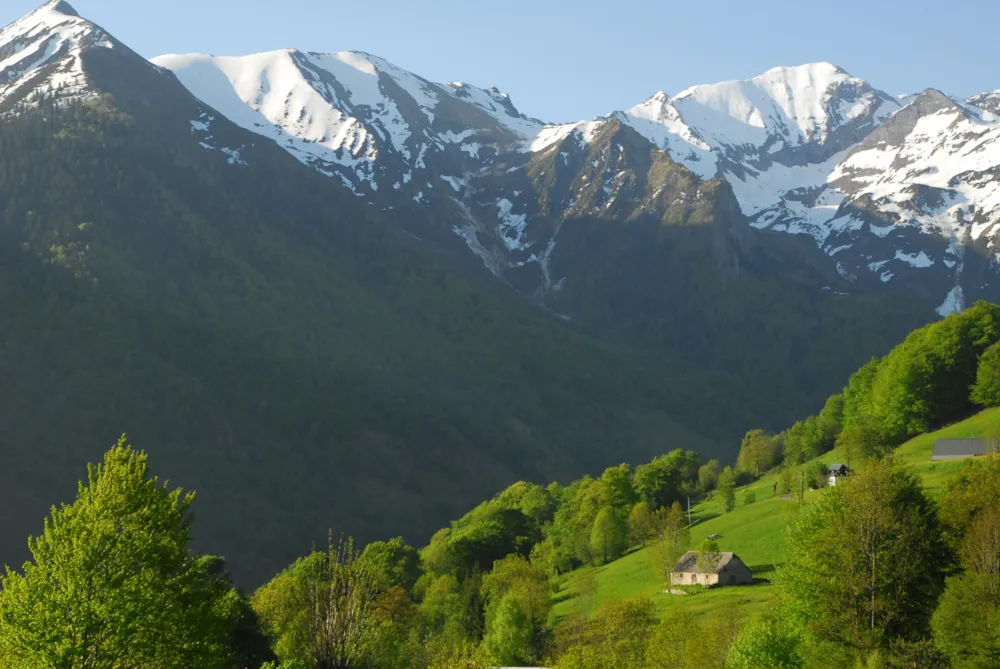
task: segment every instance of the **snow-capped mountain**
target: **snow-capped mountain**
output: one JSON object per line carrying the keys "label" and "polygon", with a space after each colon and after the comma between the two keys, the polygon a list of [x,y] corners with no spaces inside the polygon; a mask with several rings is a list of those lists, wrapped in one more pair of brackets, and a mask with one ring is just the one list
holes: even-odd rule
{"label": "snow-capped mountain", "polygon": [[[687,221],[694,211],[728,210],[731,196],[753,229],[810,237],[849,291],[902,291],[916,295],[945,313],[978,296],[993,296],[998,253],[995,225],[1000,219],[1000,196],[995,185],[1000,163],[1000,91],[957,100],[935,91],[895,98],[830,63],[775,68],[751,79],[695,86],[672,96],[662,91],[629,109],[578,123],[548,124],[519,112],[505,93],[468,84],[431,82],[375,56],[361,52],[307,53],[291,49],[245,56],[167,55],[152,60],[158,72],[172,72],[201,103],[188,122],[193,140],[238,166],[244,162],[247,142],[220,142],[212,125],[222,118],[271,141],[380,211],[397,211],[411,233],[443,236],[470,248],[492,272],[545,302],[574,268],[554,272],[563,223],[581,219]],[[47,97],[84,98],[102,93],[90,81],[84,55],[98,48],[135,54],[60,0],[55,0],[0,31],[0,113]],[[715,179],[729,184],[719,191]]]}
{"label": "snow-capped mountain", "polygon": [[486,90],[460,83],[434,84],[372,55],[353,51],[323,54],[285,50],[234,58],[197,55],[170,55],[157,58],[152,62],[173,71],[192,93],[245,128],[273,139],[303,162],[339,179],[357,194],[373,198],[375,193],[405,190],[411,198],[425,187],[404,188],[431,163],[445,156],[456,170],[472,164],[488,164],[497,153],[518,147],[528,137],[537,134],[543,124],[520,114],[507,96],[494,89]]}
{"label": "snow-capped mountain", "polygon": [[[934,303],[943,312],[962,306],[961,294],[981,294],[983,285],[962,286],[964,247],[990,235],[998,216],[992,176],[1000,163],[1000,148],[993,139],[1000,94],[984,94],[959,103],[934,92],[898,99],[829,63],[776,68],[752,79],[695,86],[672,97],[661,91],[633,108],[588,121],[550,125],[520,114],[505,95],[464,84],[434,84],[367,53],[316,54],[282,51],[238,58],[193,55],[160,57],[153,62],[172,70],[195,95],[246,128],[272,138],[303,161],[341,179],[353,191],[384,207],[439,205],[433,216],[454,231],[499,276],[537,265],[532,292],[542,296],[562,279],[549,270],[562,221],[591,216],[629,218],[666,215],[649,193],[636,193],[636,175],[625,166],[621,142],[608,144],[588,159],[591,143],[630,130],[628,137],[659,150],[702,180],[725,179],[753,228],[811,236],[843,278],[858,290],[902,289]],[[982,252],[992,261],[993,247],[988,240]],[[625,208],[608,204],[616,200],[629,202]]]}

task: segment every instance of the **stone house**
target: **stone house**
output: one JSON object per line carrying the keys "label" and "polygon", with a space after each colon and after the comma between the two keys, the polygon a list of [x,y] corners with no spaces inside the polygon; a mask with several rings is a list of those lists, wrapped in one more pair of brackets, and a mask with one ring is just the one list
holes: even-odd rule
{"label": "stone house", "polygon": [[670,575],[671,585],[701,585],[705,587],[752,584],[753,580],[752,572],[734,552],[723,552],[715,553],[713,559],[706,559],[707,564],[698,565],[700,553],[696,551],[689,551],[684,554],[673,568]]}

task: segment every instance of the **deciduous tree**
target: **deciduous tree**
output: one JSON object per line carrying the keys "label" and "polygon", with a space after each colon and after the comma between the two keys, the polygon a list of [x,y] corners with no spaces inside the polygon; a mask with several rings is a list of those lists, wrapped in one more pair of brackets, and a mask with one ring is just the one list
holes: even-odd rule
{"label": "deciduous tree", "polygon": [[894,638],[913,638],[925,632],[948,560],[935,510],[913,475],[887,462],[873,462],[805,508],[789,532],[787,563],[778,571],[777,580],[785,614],[813,640],[833,640],[859,651],[885,647]]}
{"label": "deciduous tree", "polygon": [[123,438],[106,454],[102,464],[89,467],[87,483],[79,483],[76,501],[69,505],[54,507],[41,535],[28,540],[33,558],[19,571],[9,569],[0,579],[0,666],[12,669],[103,669],[111,667],[224,668],[234,659],[228,644],[239,621],[240,609],[218,558],[198,558],[188,549],[193,495],[169,489],[150,474],[145,454],[132,449]]}

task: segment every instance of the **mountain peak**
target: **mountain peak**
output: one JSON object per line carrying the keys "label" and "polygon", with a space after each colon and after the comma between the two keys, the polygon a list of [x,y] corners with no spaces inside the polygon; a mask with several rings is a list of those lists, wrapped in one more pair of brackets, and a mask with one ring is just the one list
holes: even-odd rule
{"label": "mountain peak", "polygon": [[64,0],[52,0],[41,7],[44,9],[49,9],[53,11],[67,16],[80,18],[80,14],[67,2]]}
{"label": "mountain peak", "polygon": [[851,75],[839,66],[827,61],[821,61],[794,66],[780,66],[772,68],[755,78],[764,77],[771,74],[800,74],[809,73],[814,75],[841,76],[851,77]]}
{"label": "mountain peak", "polygon": [[948,109],[965,112],[968,111],[964,108],[963,104],[937,89],[932,88],[928,88],[914,96],[909,100],[908,107],[919,110],[920,115],[924,115]]}
{"label": "mountain peak", "polygon": [[[84,50],[95,47],[112,48],[117,44],[105,31],[83,18],[64,0],[52,0],[0,30],[0,52],[8,55],[0,61],[0,103],[9,104],[55,93],[62,97],[87,95],[87,82],[80,57]],[[37,80],[36,75],[40,72],[47,73],[43,80]]]}

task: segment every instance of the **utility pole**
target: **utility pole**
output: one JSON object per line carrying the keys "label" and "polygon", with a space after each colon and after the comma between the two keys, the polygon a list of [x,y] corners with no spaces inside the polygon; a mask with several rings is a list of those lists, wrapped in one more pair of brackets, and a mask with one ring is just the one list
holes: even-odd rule
{"label": "utility pole", "polygon": [[691,511],[690,496],[688,496],[687,499],[687,508],[688,522],[688,526],[691,526]]}

